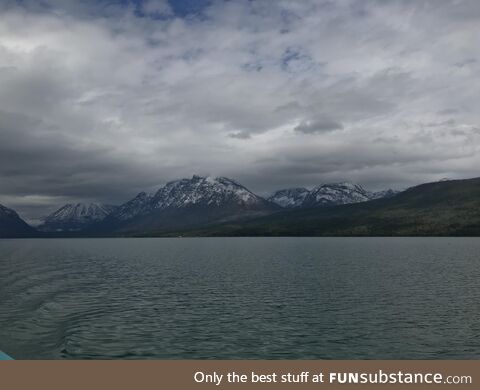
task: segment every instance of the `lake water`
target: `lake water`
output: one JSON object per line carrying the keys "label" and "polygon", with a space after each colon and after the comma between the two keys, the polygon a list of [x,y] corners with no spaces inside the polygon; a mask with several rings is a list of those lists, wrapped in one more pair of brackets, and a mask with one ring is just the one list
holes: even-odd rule
{"label": "lake water", "polygon": [[198,238],[160,239],[140,238],[136,239],[58,239],[0,240],[0,349],[18,359],[155,359],[237,359],[418,359],[480,359],[480,239],[474,238]]}

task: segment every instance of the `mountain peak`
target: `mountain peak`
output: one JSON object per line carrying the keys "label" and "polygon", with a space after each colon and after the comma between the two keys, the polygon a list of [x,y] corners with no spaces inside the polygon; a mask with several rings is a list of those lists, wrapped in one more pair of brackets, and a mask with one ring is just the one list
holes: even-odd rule
{"label": "mountain peak", "polygon": [[80,230],[93,223],[101,221],[108,215],[115,210],[115,206],[101,204],[99,203],[68,203],[46,217],[43,224],[38,228],[43,231],[75,231]]}
{"label": "mountain peak", "polygon": [[205,177],[195,175],[190,179],[182,179],[170,182],[158,190],[153,199],[154,208],[158,209],[175,208],[181,208],[193,205],[200,205],[219,206],[227,203],[241,205],[253,205],[264,200],[233,180],[225,177],[213,177],[209,176]]}

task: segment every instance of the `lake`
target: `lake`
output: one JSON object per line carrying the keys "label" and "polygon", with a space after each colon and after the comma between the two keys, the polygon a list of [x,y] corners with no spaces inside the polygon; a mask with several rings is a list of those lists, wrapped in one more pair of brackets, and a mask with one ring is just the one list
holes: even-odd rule
{"label": "lake", "polygon": [[0,349],[17,359],[480,359],[480,238],[127,238],[114,239],[48,239],[0,240]]}

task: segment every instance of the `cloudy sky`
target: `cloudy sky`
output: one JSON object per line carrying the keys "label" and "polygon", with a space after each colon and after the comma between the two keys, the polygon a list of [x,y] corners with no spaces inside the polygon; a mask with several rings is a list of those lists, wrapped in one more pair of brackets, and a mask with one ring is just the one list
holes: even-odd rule
{"label": "cloudy sky", "polygon": [[123,202],[142,190],[151,191],[167,181],[196,174],[232,177],[263,196],[275,189],[294,186],[312,186],[323,182],[354,181],[374,190],[386,187],[401,188],[428,181],[479,176],[480,156],[480,0],[409,0],[261,1],[151,0],[147,1],[5,0],[0,2],[0,201],[31,221],[69,201]]}

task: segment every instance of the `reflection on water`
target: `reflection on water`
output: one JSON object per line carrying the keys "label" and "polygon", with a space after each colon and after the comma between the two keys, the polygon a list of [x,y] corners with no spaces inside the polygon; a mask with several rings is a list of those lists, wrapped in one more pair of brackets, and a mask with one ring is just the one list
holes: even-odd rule
{"label": "reflection on water", "polygon": [[41,359],[138,358],[182,358],[353,359],[411,359],[480,358],[480,239],[472,238],[211,238],[185,239],[94,239],[0,240],[0,349],[17,358]]}

